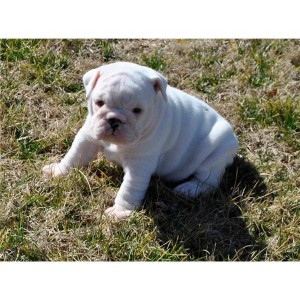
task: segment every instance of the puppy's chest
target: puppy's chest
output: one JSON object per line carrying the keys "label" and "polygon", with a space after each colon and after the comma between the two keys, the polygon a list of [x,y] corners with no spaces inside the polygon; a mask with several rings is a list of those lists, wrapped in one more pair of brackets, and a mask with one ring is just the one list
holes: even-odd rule
{"label": "puppy's chest", "polygon": [[113,144],[107,144],[109,145],[105,145],[103,151],[105,158],[110,161],[114,162],[120,165],[122,165],[122,159],[120,153],[120,152],[117,146]]}

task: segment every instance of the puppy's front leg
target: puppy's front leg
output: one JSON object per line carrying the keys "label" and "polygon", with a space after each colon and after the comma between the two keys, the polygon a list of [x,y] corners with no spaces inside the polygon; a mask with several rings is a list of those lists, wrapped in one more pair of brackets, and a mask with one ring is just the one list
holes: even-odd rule
{"label": "puppy's front leg", "polygon": [[121,219],[129,216],[135,210],[133,209],[138,209],[141,205],[150,182],[151,176],[154,171],[153,166],[145,165],[139,165],[135,163],[133,167],[124,168],[125,175],[122,183],[115,200],[114,206],[107,209],[104,214],[115,219]]}
{"label": "puppy's front leg", "polygon": [[102,147],[99,145],[94,143],[92,139],[88,133],[86,123],[79,131],[76,136],[74,140],[70,149],[63,159],[58,163],[54,163],[43,167],[43,172],[46,177],[52,176],[56,177],[57,176],[62,176],[68,174],[71,169],[80,167],[88,165],[89,162],[96,158],[98,152],[102,151]]}

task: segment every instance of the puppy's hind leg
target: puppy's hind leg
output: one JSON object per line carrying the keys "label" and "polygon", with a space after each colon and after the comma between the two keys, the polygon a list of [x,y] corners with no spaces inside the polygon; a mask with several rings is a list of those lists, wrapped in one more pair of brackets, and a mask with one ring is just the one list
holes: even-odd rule
{"label": "puppy's hind leg", "polygon": [[219,186],[219,183],[224,173],[226,166],[230,165],[233,161],[233,158],[236,153],[238,149],[238,142],[235,136],[232,136],[232,138],[228,139],[227,142],[223,143],[212,153],[207,158],[201,165],[198,169],[193,176],[191,180],[185,182],[179,185],[175,188],[175,192],[184,196],[191,198],[197,197],[201,194],[209,193]]}
{"label": "puppy's hind leg", "polygon": [[[175,187],[174,191],[177,193],[190,198],[194,198],[202,194],[208,193],[212,191],[217,188],[222,177],[224,173],[226,166],[233,162],[234,151],[224,151],[224,149],[217,149],[217,151],[213,152],[206,160],[198,169],[189,181],[187,181]],[[225,156],[223,152],[227,153]]]}

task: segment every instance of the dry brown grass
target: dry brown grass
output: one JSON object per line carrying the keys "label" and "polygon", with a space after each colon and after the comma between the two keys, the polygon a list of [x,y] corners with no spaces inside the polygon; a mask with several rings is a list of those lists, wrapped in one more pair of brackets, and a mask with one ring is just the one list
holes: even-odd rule
{"label": "dry brown grass", "polygon": [[[0,260],[9,260],[186,260],[298,260],[300,245],[299,116],[300,71],[299,67],[300,45],[298,40],[74,40],[1,40],[0,45],[0,116],[1,136],[0,189],[1,193],[0,212]],[[86,169],[79,170],[64,178],[46,180],[41,177],[41,168],[46,163],[59,160],[66,152],[86,115],[83,87],[81,81],[82,76],[88,69],[117,60],[131,61],[156,68],[168,78],[170,84],[186,91],[204,100],[214,107],[232,123],[238,136],[241,147],[233,165],[229,167],[218,190],[211,195],[192,201],[181,198],[172,193],[172,185],[154,177],[146,196],[143,209],[122,223],[113,224],[101,217],[104,209],[112,203],[122,178],[122,170],[100,157]]]}

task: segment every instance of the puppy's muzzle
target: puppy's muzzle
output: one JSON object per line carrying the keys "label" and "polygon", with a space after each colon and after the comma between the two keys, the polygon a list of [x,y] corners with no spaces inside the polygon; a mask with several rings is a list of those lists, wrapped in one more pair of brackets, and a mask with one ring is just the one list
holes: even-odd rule
{"label": "puppy's muzzle", "polygon": [[112,119],[108,119],[107,121],[111,127],[113,131],[113,134],[117,129],[120,125],[121,125],[122,121],[116,118],[110,118]]}

